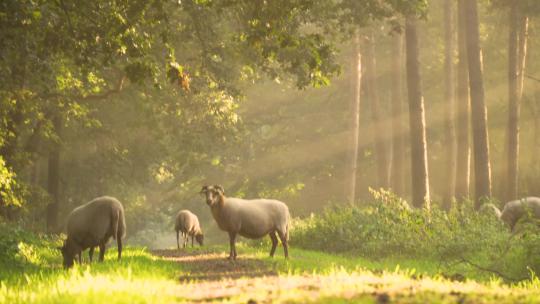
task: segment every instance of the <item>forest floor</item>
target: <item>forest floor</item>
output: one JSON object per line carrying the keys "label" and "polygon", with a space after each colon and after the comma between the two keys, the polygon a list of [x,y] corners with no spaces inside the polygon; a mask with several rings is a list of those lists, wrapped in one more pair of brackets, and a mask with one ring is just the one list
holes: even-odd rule
{"label": "forest floor", "polygon": [[462,303],[540,303],[540,282],[536,281],[511,285],[504,284],[497,279],[467,280],[459,276],[439,274],[435,263],[401,260],[398,267],[395,260],[374,262],[360,258],[339,256],[330,254],[292,248],[290,259],[285,260],[279,247],[275,258],[268,258],[267,248],[257,248],[241,245],[238,249],[239,255],[236,261],[227,260],[228,247],[221,246],[178,250],[169,249],[149,251],[143,248],[131,247],[126,249],[120,262],[116,260],[113,247],[108,251],[105,262],[79,265],[68,271],[61,269],[59,253],[50,248],[40,253],[38,248],[34,248],[35,256],[40,258],[35,266],[18,269],[0,270],[0,303],[101,303],[105,301],[109,303],[204,303],[209,302],[232,303]]}
{"label": "forest floor", "polygon": [[[184,285],[182,299],[191,302],[273,303],[277,302],[294,303],[316,302],[333,303],[439,303],[502,303],[533,302],[540,299],[540,291],[500,285],[494,282],[483,284],[472,281],[465,282],[445,279],[441,277],[435,278],[416,273],[411,270],[399,271],[399,268],[392,271],[377,269],[361,269],[359,264],[351,271],[351,264],[339,265],[339,258],[328,264],[333,258],[328,255],[301,250],[293,251],[294,257],[289,261],[277,256],[275,260],[261,257],[262,252],[253,250],[232,262],[226,259],[226,253],[219,253],[214,250],[195,250],[188,251],[168,250],[158,250],[151,252],[156,256],[179,264],[184,271],[178,278],[179,283]],[[319,266],[309,267],[317,264],[317,260],[321,262]]]}

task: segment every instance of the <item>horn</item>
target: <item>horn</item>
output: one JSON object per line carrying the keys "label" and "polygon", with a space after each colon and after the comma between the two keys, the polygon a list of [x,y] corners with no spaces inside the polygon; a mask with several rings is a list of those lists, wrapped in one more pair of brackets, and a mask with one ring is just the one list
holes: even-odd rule
{"label": "horn", "polygon": [[214,185],[213,187],[216,189],[220,192],[221,192],[222,196],[224,193],[224,188],[220,185]]}

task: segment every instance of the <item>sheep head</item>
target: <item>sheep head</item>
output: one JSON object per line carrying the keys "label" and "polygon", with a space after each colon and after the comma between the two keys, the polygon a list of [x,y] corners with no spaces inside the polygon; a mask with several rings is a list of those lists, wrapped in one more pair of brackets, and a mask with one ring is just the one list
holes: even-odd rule
{"label": "sheep head", "polygon": [[75,257],[77,254],[80,254],[81,250],[80,246],[75,243],[68,238],[65,242],[64,240],[63,246],[57,248],[61,251],[63,258],[63,265],[65,269],[70,268],[73,266]]}
{"label": "sheep head", "polygon": [[200,192],[201,194],[205,195],[206,199],[206,203],[211,207],[215,206],[222,203],[223,202],[224,190],[222,186],[218,185],[215,185],[211,186],[203,186]]}
{"label": "sheep head", "polygon": [[195,237],[196,240],[199,245],[202,246],[204,245],[204,236],[201,232],[199,235],[198,233]]}

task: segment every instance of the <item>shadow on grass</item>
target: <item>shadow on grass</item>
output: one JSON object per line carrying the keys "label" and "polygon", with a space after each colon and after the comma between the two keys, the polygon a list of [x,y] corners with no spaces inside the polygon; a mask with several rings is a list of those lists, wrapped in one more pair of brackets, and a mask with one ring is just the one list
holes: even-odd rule
{"label": "shadow on grass", "polygon": [[178,279],[182,282],[201,281],[216,281],[224,279],[251,278],[267,276],[277,276],[278,272],[268,263],[262,260],[249,256],[239,256],[237,260],[233,261],[227,260],[225,253],[219,253],[214,250],[204,249],[188,250],[190,251],[180,250],[154,250],[152,253],[167,260],[174,261],[181,264],[186,273],[181,275]]}

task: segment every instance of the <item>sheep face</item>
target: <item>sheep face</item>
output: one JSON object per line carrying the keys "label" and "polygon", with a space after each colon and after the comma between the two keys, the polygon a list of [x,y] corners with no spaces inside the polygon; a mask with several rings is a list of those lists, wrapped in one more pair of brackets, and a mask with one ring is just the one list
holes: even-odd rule
{"label": "sheep face", "polygon": [[215,186],[203,186],[203,187],[200,193],[204,195],[205,195],[207,206],[208,204],[211,208],[212,207],[218,204],[224,194],[223,188],[222,187],[218,185],[213,185]]}
{"label": "sheep face", "polygon": [[197,242],[200,246],[203,246],[204,240],[204,236],[203,234],[199,234],[195,236],[195,238]]}
{"label": "sheep face", "polygon": [[63,264],[64,268],[70,268],[73,266],[74,262],[75,256],[81,252],[81,248],[76,244],[72,242],[68,239],[64,243],[62,247],[58,247],[61,252],[63,257]]}

